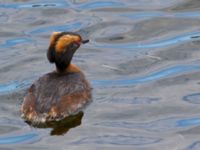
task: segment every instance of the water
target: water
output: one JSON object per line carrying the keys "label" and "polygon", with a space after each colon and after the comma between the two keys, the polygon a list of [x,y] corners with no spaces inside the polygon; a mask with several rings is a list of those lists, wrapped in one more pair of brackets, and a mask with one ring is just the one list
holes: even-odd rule
{"label": "water", "polygon": [[[80,149],[84,150],[93,149],[108,149],[119,150],[123,149],[154,150],[193,150],[200,149],[200,105],[200,4],[199,0],[176,0],[172,1],[160,0],[149,1],[145,0],[92,0],[19,0],[1,0],[0,5],[0,87],[0,149],[4,150],[43,149]],[[47,129],[31,127],[20,118],[19,108],[27,89],[33,81],[42,75],[54,69],[54,66],[49,64],[46,58],[46,52],[49,42],[49,36],[54,31],[77,31],[84,37],[90,39],[90,43],[83,46],[77,52],[72,61],[82,69],[93,86],[93,102],[74,123],[63,126],[61,131],[60,126],[56,129],[47,128]]]}

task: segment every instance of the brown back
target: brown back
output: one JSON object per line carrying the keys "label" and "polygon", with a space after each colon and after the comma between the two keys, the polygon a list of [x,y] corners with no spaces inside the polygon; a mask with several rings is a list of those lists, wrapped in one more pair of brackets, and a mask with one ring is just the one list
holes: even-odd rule
{"label": "brown back", "polygon": [[85,92],[86,91],[90,91],[91,89],[89,84],[85,78],[82,72],[72,73],[63,75],[55,72],[53,72],[45,75],[40,78],[30,87],[29,91],[33,94],[35,102],[36,110],[39,113],[48,113],[52,106],[58,106],[62,98],[68,96]]}

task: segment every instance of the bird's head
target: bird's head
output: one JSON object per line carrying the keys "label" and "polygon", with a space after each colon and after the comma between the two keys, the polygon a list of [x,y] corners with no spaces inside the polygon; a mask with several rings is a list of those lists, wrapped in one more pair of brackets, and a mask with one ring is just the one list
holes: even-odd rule
{"label": "bird's head", "polygon": [[82,40],[81,36],[78,34],[70,32],[54,32],[51,36],[50,40],[50,44],[47,52],[47,56],[48,60],[52,63],[55,63],[57,68],[60,72],[64,71],[68,66],[70,63],[72,59],[73,55],[80,46],[82,44],[89,42],[89,40]]}

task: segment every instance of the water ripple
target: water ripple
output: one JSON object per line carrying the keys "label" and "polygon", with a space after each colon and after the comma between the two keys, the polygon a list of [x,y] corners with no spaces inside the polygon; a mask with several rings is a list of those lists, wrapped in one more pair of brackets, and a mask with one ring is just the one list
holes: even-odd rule
{"label": "water ripple", "polygon": [[136,129],[141,129],[152,132],[163,132],[171,130],[174,128],[175,128],[176,120],[178,119],[174,118],[168,118],[164,119],[161,119],[149,122],[143,123],[139,123],[123,121],[118,122],[114,121],[116,122],[106,122],[96,123],[95,125],[105,126],[108,127],[115,128],[119,128]]}
{"label": "water ripple", "polygon": [[126,6],[122,3],[118,2],[112,2],[110,1],[106,2],[100,1],[96,1],[98,2],[93,2],[81,4],[77,7],[82,10],[87,9],[95,9],[99,8],[112,7],[112,8],[117,7],[121,7]]}
{"label": "water ripple", "polygon": [[200,32],[196,32],[192,33],[186,34],[175,36],[177,37],[173,37],[165,40],[149,43],[141,43],[140,41],[140,44],[129,43],[123,44],[125,43],[119,44],[108,44],[104,43],[104,44],[99,43],[95,43],[94,45],[99,48],[108,49],[131,49],[129,50],[137,49],[141,49],[158,48],[163,47],[170,46],[187,42],[188,41],[194,41],[196,37],[197,38],[199,39],[200,35]]}
{"label": "water ripple", "polygon": [[195,18],[200,17],[200,13],[199,11],[193,12],[186,12],[174,13],[160,12],[156,12],[150,11],[152,12],[148,12],[142,11],[144,12],[140,12],[124,14],[120,15],[123,17],[127,17],[133,19],[145,19],[162,17],[163,19],[163,17],[166,18]]}
{"label": "water ripple", "polygon": [[12,118],[12,119],[5,117],[1,117],[0,120],[0,126],[2,126],[1,128],[2,130],[2,127],[11,127],[23,128],[23,130],[19,130],[12,132],[11,132],[7,134],[1,134],[0,137],[0,145],[7,144],[16,144],[29,143],[33,143],[41,139],[42,134],[38,134],[37,132],[30,131],[30,128],[28,128],[28,131],[25,127],[28,125],[22,120],[17,120]]}
{"label": "water ripple", "polygon": [[36,34],[46,32],[51,33],[49,32],[60,31],[64,31],[78,29],[81,27],[82,23],[82,22],[79,21],[75,22],[75,21],[71,23],[66,23],[68,24],[64,25],[50,26],[44,27],[37,29],[34,30],[29,32],[31,34]]}
{"label": "water ripple", "polygon": [[197,141],[191,144],[191,145],[184,149],[185,150],[199,150],[200,148],[200,141]]}
{"label": "water ripple", "polygon": [[200,71],[200,66],[196,65],[183,65],[181,66],[177,66],[165,69],[149,75],[142,77],[135,78],[131,79],[113,80],[93,80],[92,83],[93,86],[128,86],[143,83],[157,80],[168,77],[173,75],[185,73],[195,71]]}
{"label": "water ripple", "polygon": [[172,117],[170,118],[161,119],[149,122],[141,123],[129,122],[125,121],[115,122],[117,121],[109,122],[104,122],[96,123],[95,126],[104,126],[114,128],[119,128],[136,129],[141,129],[152,132],[169,132],[174,130],[178,130],[176,129],[179,128],[194,126],[199,126],[200,124],[200,118],[185,118],[183,119]]}
{"label": "water ripple", "polygon": [[129,136],[119,135],[115,136],[107,135],[103,135],[105,136],[88,137],[83,138],[80,140],[76,142],[73,143],[76,144],[81,144],[90,143],[103,144],[120,145],[144,145],[157,143],[161,141],[163,139],[150,137],[136,136]]}
{"label": "water ripple", "polygon": [[26,9],[31,8],[36,8],[40,7],[38,8],[54,7],[69,7],[69,4],[65,2],[61,2],[57,3],[57,2],[55,3],[40,3],[24,4],[0,4],[0,8],[13,9],[17,9],[28,8]]}
{"label": "water ripple", "polygon": [[200,125],[200,118],[191,118],[187,119],[182,119],[177,121],[176,124],[177,126],[182,127],[186,127],[191,126]]}
{"label": "water ripple", "polygon": [[109,100],[109,102],[119,103],[128,104],[152,104],[157,102],[160,101],[160,98],[156,98],[144,97],[135,97],[131,99],[121,98],[112,98],[110,102]]}
{"label": "water ripple", "polygon": [[15,39],[10,39],[6,40],[6,42],[2,44],[0,44],[0,48],[9,48],[19,44],[25,43],[29,43],[34,42],[30,39],[26,38],[13,38]]}
{"label": "water ripple", "polygon": [[6,94],[11,92],[15,92],[23,89],[28,87],[32,82],[34,80],[27,80],[20,82],[21,81],[16,81],[6,84],[4,84],[0,85],[0,94]]}
{"label": "water ripple", "polygon": [[196,104],[200,104],[200,93],[192,93],[194,94],[190,94],[183,97],[183,100],[190,103]]}
{"label": "water ripple", "polygon": [[[174,75],[190,72],[196,71],[200,71],[200,66],[196,65],[184,65],[180,66],[177,66],[165,69],[151,74],[146,76],[130,79],[112,80],[94,80],[93,79],[92,84],[94,87],[101,86],[106,87],[110,87],[117,86],[115,87],[132,86],[138,84],[154,81],[164,78]],[[15,92],[23,89],[28,87],[33,81],[33,79],[28,79],[30,80],[18,81],[14,81],[10,83],[0,85],[0,94],[5,94],[11,92]]]}
{"label": "water ripple", "polygon": [[15,144],[27,142],[26,143],[28,142],[29,143],[35,142],[33,141],[38,140],[38,135],[35,133],[26,133],[28,134],[13,136],[4,136],[6,137],[1,136],[0,139],[0,144]]}
{"label": "water ripple", "polygon": [[20,120],[16,120],[12,118],[12,119],[5,117],[1,117],[0,120],[0,126],[5,126],[9,125],[21,127],[24,126],[26,126],[26,123]]}

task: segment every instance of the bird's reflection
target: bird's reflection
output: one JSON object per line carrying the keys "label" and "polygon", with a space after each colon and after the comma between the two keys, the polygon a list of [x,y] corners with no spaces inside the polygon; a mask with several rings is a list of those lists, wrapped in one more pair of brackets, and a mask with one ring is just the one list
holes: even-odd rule
{"label": "bird's reflection", "polygon": [[52,128],[51,133],[50,131],[50,135],[63,135],[67,133],[70,129],[78,126],[81,125],[82,118],[84,114],[82,111],[77,114],[72,116],[67,117],[60,121],[53,121],[40,124],[31,124],[30,122],[26,122],[30,125],[37,128]]}

